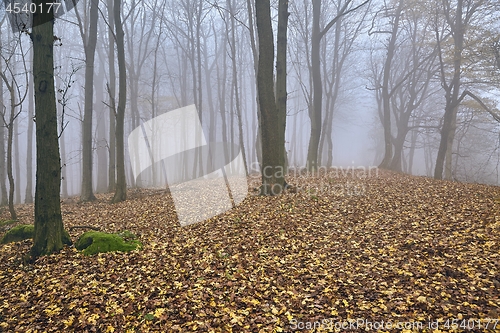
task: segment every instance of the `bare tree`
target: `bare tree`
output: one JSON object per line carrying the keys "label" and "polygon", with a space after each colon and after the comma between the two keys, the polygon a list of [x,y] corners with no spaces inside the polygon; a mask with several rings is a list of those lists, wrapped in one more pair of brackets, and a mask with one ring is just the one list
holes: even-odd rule
{"label": "bare tree", "polygon": [[[7,127],[7,175],[9,182],[9,210],[12,220],[17,220],[17,215],[14,206],[14,198],[16,185],[13,172],[13,142],[16,132],[16,120],[22,111],[22,105],[27,95],[28,73],[26,68],[25,55],[23,51],[21,38],[22,34],[20,32],[13,42],[11,50],[8,54],[2,53],[1,56],[5,66],[5,71],[0,71],[0,76],[6,87],[10,97],[10,104],[8,116],[5,112],[0,112],[1,117],[3,122],[2,126]],[[17,51],[20,50],[20,58],[23,68],[21,69],[24,79],[24,89],[20,88],[23,86],[18,80],[16,73],[19,69],[16,65],[18,59]],[[16,172],[16,179],[20,177],[19,172]],[[17,192],[21,191],[18,185]],[[19,140],[16,135],[16,142]]]}
{"label": "bare tree", "polygon": [[92,180],[93,162],[93,138],[92,134],[94,86],[94,71],[95,55],[97,40],[97,33],[99,8],[98,6],[99,0],[89,0],[90,4],[89,14],[84,16],[89,18],[89,22],[82,20],[77,6],[74,10],[77,18],[85,55],[85,92],[84,115],[82,127],[82,183],[80,201],[84,202],[93,201],[96,199],[93,192]]}
{"label": "bare tree", "polygon": [[321,73],[320,50],[320,44],[322,39],[341,17],[350,13],[367,4],[369,0],[365,1],[361,4],[352,8],[348,8],[353,2],[353,0],[346,0],[337,15],[321,30],[320,20],[322,0],[313,0],[313,15],[311,41],[311,65],[313,89],[313,103],[312,107],[309,111],[309,117],[311,121],[311,131],[308,150],[307,164],[308,170],[317,170],[318,154],[322,125],[322,111],[323,91]]}
{"label": "bare tree", "polygon": [[126,200],[127,192],[127,188],[125,172],[124,132],[124,122],[127,93],[127,87],[126,68],[125,55],[124,34],[121,16],[121,0],[114,0],[114,9],[115,33],[118,59],[119,75],[119,97],[116,115],[116,129],[115,133],[116,137],[116,166],[117,178],[115,194],[111,202],[116,203]]}

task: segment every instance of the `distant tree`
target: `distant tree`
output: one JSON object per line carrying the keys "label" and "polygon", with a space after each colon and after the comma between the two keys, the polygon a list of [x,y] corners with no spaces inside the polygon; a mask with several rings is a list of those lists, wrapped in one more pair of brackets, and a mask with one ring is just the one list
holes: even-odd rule
{"label": "distant tree", "polygon": [[[479,24],[479,16],[485,19],[497,14],[495,7],[499,5],[497,1],[481,0],[455,0],[443,0],[440,9],[436,15],[435,33],[440,65],[440,78],[446,101],[439,147],[434,172],[434,178],[442,180],[444,174],[445,179],[452,179],[452,154],[453,144],[457,127],[457,114],[459,106],[463,99],[471,93],[467,89],[467,84],[465,67],[469,67],[474,60],[469,58],[467,50],[472,29]],[[445,27],[439,27],[438,22],[444,17]]]}
{"label": "distant tree", "polygon": [[[18,170],[16,173],[16,179],[14,179],[13,166],[13,143],[15,135],[18,142],[16,134],[16,120],[22,112],[22,105],[27,95],[28,90],[26,88],[28,82],[25,55],[22,48],[22,43],[21,39],[22,33],[18,33],[17,37],[13,41],[11,51],[6,51],[8,47],[3,47],[1,57],[5,67],[4,71],[0,70],[0,78],[7,89],[10,98],[9,113],[7,114],[6,109],[0,111],[1,122],[0,126],[5,126],[7,129],[7,175],[9,182],[9,210],[12,220],[17,220],[17,215],[14,206],[14,195],[20,191],[20,187],[18,182],[20,175]],[[23,69],[18,68],[17,53],[19,48],[21,56],[20,62],[23,66]],[[22,84],[18,79],[20,69],[24,76],[24,81]]]}
{"label": "distant tree", "polygon": [[[6,185],[6,157],[5,142],[5,125],[2,123],[0,123],[0,207],[8,205],[8,197]],[[3,84],[0,84],[0,107],[2,111],[6,108],[4,105],[4,88]],[[1,21],[0,19],[0,37],[3,28],[6,21],[6,17],[5,15]],[[2,71],[3,66],[1,61],[0,64],[0,71]],[[1,38],[0,40],[0,46],[1,44]]]}
{"label": "distant tree", "polygon": [[93,168],[93,139],[92,130],[93,118],[94,78],[94,71],[95,55],[97,40],[99,9],[99,0],[90,0],[90,8],[89,13],[84,16],[88,18],[88,23],[82,19],[77,6],[74,11],[76,15],[85,53],[85,91],[84,116],[82,130],[82,183],[80,201],[84,202],[93,201],[96,199],[93,192],[92,180],[93,180],[92,172]]}
{"label": "distant tree", "polygon": [[324,28],[321,28],[320,23],[321,8],[323,0],[312,0],[313,8],[312,33],[311,36],[311,65],[313,89],[313,103],[312,107],[309,111],[309,116],[311,123],[311,129],[307,159],[307,166],[309,170],[314,170],[317,168],[319,147],[321,135],[322,123],[322,112],[323,90],[321,73],[320,50],[320,45],[322,39],[341,17],[356,10],[365,5],[368,4],[369,0],[365,1],[357,6],[350,8],[354,0],[346,0],[337,14],[332,20],[328,22]]}
{"label": "distant tree", "polygon": [[71,244],[71,240],[63,225],[60,203],[61,167],[58,136],[56,103],[54,81],[54,15],[53,8],[49,10],[49,5],[41,0],[35,0],[36,8],[42,8],[33,15],[33,26],[31,34],[31,38],[33,45],[33,69],[35,92],[35,102],[37,162],[35,200],[34,242],[30,252],[32,258],[56,252],[63,248],[64,244]]}
{"label": "distant tree", "polygon": [[[28,118],[27,141],[26,170],[26,184],[25,199],[25,203],[29,204],[33,203],[33,144],[34,114],[35,110],[34,101],[34,89],[33,78],[31,75],[28,85]],[[33,55],[31,52],[31,59]]]}
{"label": "distant tree", "polygon": [[110,192],[115,190],[116,184],[116,133],[115,135],[116,127],[116,85],[115,62],[115,35],[113,31],[114,27],[114,0],[107,0],[107,12],[109,29],[108,30],[108,55],[109,77],[109,81],[107,85],[107,92],[109,96],[109,100],[108,104],[109,110],[109,158],[108,181],[108,191]]}
{"label": "distant tree", "polygon": [[391,21],[392,23],[392,27],[387,48],[387,55],[384,63],[382,80],[381,93],[383,115],[384,141],[385,150],[383,159],[379,166],[381,168],[389,168],[391,162],[393,157],[393,145],[392,141],[391,118],[390,90],[389,83],[391,75],[392,63],[396,49],[396,44],[401,16],[404,4],[404,1],[400,0],[394,13]]}

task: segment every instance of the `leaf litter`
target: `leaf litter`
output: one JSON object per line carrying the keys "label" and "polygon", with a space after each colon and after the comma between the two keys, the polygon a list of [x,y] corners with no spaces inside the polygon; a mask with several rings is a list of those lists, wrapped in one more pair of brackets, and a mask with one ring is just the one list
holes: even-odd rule
{"label": "leaf litter", "polygon": [[[500,187],[444,181],[381,171],[376,176],[359,178],[352,174],[323,173],[316,177],[297,174],[288,180],[294,190],[275,197],[248,196],[238,207],[214,218],[182,228],[177,221],[172,199],[166,190],[130,189],[128,202],[108,204],[112,194],[100,194],[96,202],[80,204],[73,200],[64,201],[62,207],[65,227],[88,225],[106,232],[131,231],[145,245],[141,251],[104,253],[88,257],[69,246],[57,254],[40,258],[31,266],[22,265],[22,256],[31,246],[31,240],[0,246],[0,332],[290,332],[299,330],[305,332],[349,331],[333,324],[361,318],[375,322],[425,322],[440,320],[441,331],[453,331],[453,326],[444,326],[453,319],[482,322],[484,331],[485,319],[500,319],[500,250],[499,246],[500,220]],[[32,223],[33,205],[18,205],[19,224]],[[85,230],[75,229],[70,232],[74,241]],[[257,178],[251,178],[250,190],[259,185]]]}

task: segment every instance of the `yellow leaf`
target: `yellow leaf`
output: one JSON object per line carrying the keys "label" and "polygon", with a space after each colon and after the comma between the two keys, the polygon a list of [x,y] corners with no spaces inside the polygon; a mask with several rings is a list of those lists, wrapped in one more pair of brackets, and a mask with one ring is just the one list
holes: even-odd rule
{"label": "yellow leaf", "polygon": [[116,329],[112,326],[108,325],[106,331],[106,333],[113,333],[115,330]]}
{"label": "yellow leaf", "polygon": [[422,296],[420,296],[417,298],[417,302],[418,301],[422,303],[426,303],[426,297]]}
{"label": "yellow leaf", "polygon": [[154,315],[156,318],[160,318],[165,311],[165,308],[157,308],[155,311]]}

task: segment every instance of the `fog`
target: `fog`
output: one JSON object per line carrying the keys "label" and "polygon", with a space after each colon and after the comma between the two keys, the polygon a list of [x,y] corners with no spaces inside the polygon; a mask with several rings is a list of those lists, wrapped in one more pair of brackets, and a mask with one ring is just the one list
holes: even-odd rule
{"label": "fog", "polygon": [[[443,177],[455,181],[499,184],[500,146],[499,123],[500,19],[496,1],[465,0],[463,48],[458,69],[460,82],[455,100],[450,102],[457,68],[453,56],[456,52],[456,2],[447,0],[448,9],[429,2],[372,1],[362,6],[363,1],[351,0],[289,1],[287,61],[287,109],[285,146],[290,167],[306,169],[311,127],[310,113],[313,108],[313,86],[311,48],[314,1],[322,3],[320,26],[322,30],[338,15],[338,20],[322,37],[320,45],[320,67],[322,87],[322,125],[318,164],[327,167],[380,167],[410,174],[434,177],[448,109],[467,90],[471,95],[464,96],[450,113],[452,133],[443,153]],[[127,70],[127,102],[125,114],[125,154],[127,186],[166,187],[166,179],[159,160],[138,178],[134,174],[127,138],[135,129],[167,112],[191,105],[195,105],[206,142],[225,142],[244,147],[248,172],[259,171],[249,167],[258,165],[258,112],[256,74],[257,49],[254,44],[258,42],[254,1],[230,0],[216,2],[200,0],[130,0],[123,2],[122,12]],[[0,133],[0,201],[5,205],[9,183],[7,175],[8,128],[13,127],[13,177],[15,181],[15,203],[26,202],[28,192],[34,193],[35,161],[34,131],[28,124],[35,126],[31,68],[32,58],[29,31],[12,31],[9,20],[12,16],[4,6],[0,10],[1,27],[0,42],[0,100],[2,129]],[[63,179],[61,191],[63,197],[80,196],[83,171],[82,139],[85,102],[86,49],[93,47],[89,41],[91,19],[90,0],[80,0],[75,8],[55,19],[54,53]],[[92,189],[96,193],[109,191],[110,163],[113,154],[112,125],[118,94],[118,68],[114,34],[109,32],[109,8],[113,1],[100,1],[93,71],[92,136]],[[276,42],[278,1],[271,1],[274,35]],[[391,138],[389,161],[384,134],[388,130]],[[183,162],[186,169],[197,163],[195,159]],[[339,17],[344,5],[353,11]],[[16,106],[11,109],[12,95]]]}

